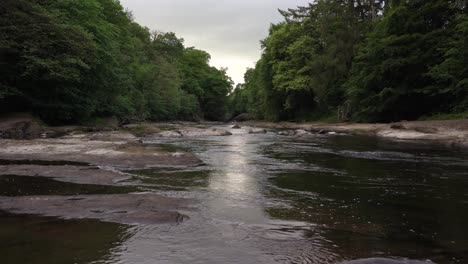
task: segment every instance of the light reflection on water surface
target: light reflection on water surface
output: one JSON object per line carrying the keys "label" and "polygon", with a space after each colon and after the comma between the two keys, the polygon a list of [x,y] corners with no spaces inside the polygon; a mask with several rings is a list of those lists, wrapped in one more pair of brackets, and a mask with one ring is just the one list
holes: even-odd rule
{"label": "light reflection on water surface", "polygon": [[[174,197],[190,198],[195,201],[195,210],[184,213],[190,216],[189,220],[177,225],[139,226],[120,228],[114,242],[101,242],[107,245],[107,250],[94,246],[103,256],[92,255],[93,249],[83,247],[82,253],[95,259],[95,263],[336,263],[346,259],[374,257],[401,257],[424,260],[429,259],[437,263],[464,263],[468,262],[468,185],[468,153],[459,151],[439,150],[422,146],[394,144],[369,138],[342,136],[316,136],[300,138],[282,137],[273,134],[249,135],[246,129],[232,131],[234,136],[191,139],[155,139],[148,142],[154,144],[167,144],[194,151],[208,166],[183,170],[156,170],[137,173],[147,190]],[[79,226],[84,230],[99,227],[85,223]],[[18,225],[1,219],[1,225],[5,227]],[[24,217],[23,223],[35,227],[36,223]],[[96,238],[110,237],[99,232],[95,232]],[[58,256],[55,263],[67,263]],[[8,250],[3,241],[0,252]],[[14,253],[9,263],[15,263]],[[75,263],[90,263],[88,259]],[[5,232],[0,232],[0,238],[5,237]]]}

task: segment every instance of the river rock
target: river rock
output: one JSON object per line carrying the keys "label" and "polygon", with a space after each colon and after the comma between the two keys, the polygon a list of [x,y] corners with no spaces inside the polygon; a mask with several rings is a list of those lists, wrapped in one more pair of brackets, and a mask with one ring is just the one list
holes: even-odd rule
{"label": "river rock", "polygon": [[188,209],[188,200],[177,198],[171,198],[148,193],[146,194],[95,195],[63,196],[35,196],[13,197],[0,197],[0,209],[9,212],[17,214],[32,214],[46,216],[59,217],[67,219],[96,219],[109,222],[113,222],[125,224],[147,224],[170,223],[177,223],[188,219],[188,216],[181,214],[174,210],[183,209]]}
{"label": "river rock", "polygon": [[0,138],[11,139],[29,139],[40,138],[43,133],[44,135],[44,129],[43,127],[36,118],[28,114],[20,113],[15,113],[11,114],[5,115],[0,116]]}
{"label": "river rock", "polygon": [[289,136],[291,133],[291,131],[289,131],[283,130],[285,131],[280,131],[279,130],[278,135],[285,136]]}
{"label": "river rock", "polygon": [[232,135],[232,133],[228,131],[221,129],[214,129],[216,128],[208,129],[193,128],[189,128],[187,129],[183,129],[179,130],[180,134],[184,137],[195,137],[214,136],[227,136]]}
{"label": "river rock", "polygon": [[266,134],[267,132],[267,130],[262,128],[253,128],[249,130],[249,134]]}
{"label": "river rock", "polygon": [[232,129],[241,129],[241,126],[237,124],[236,123],[233,127],[232,125]]}
{"label": "river rock", "polygon": [[165,151],[156,147],[124,141],[113,141],[91,140],[85,136],[83,137],[75,137],[55,139],[19,140],[0,140],[0,159],[11,160],[32,160],[55,161],[69,161],[86,163],[101,166],[111,166],[127,168],[143,168],[165,166],[196,166],[202,164],[202,161],[190,153],[184,153],[175,157],[172,153]]}
{"label": "river rock", "polygon": [[241,114],[240,114],[233,118],[232,120],[237,122],[241,122],[253,120],[255,119],[255,116],[253,114],[247,113],[243,113]]}
{"label": "river rock", "polygon": [[406,128],[403,124],[399,123],[394,123],[396,124],[391,124],[390,127],[391,129],[402,130],[406,129]]}
{"label": "river rock", "polygon": [[294,133],[294,135],[301,137],[301,136],[310,135],[310,133],[305,130],[299,129],[300,130],[295,130]]}
{"label": "river rock", "polygon": [[156,136],[161,137],[177,138],[182,137],[182,134],[178,131],[165,131],[161,132],[157,134],[156,135]]}
{"label": "river rock", "polygon": [[120,182],[128,180],[132,178],[131,175],[112,170],[105,170],[97,167],[83,166],[69,165],[55,166],[16,164],[12,164],[8,165],[0,165],[0,177],[3,175],[28,176],[33,177],[42,177],[51,178],[58,181],[75,183],[80,184],[114,185],[116,185]]}

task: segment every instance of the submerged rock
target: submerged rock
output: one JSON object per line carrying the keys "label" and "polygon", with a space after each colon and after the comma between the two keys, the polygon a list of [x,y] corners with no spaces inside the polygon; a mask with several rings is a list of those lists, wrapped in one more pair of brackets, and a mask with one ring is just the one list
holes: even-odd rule
{"label": "submerged rock", "polygon": [[29,176],[34,177],[45,177],[54,179],[59,181],[83,184],[115,185],[120,182],[131,179],[131,175],[109,170],[104,170],[96,167],[80,166],[69,165],[59,166],[29,165],[0,165],[0,177],[3,175]]}
{"label": "submerged rock", "polygon": [[404,259],[398,260],[394,259],[382,258],[367,258],[369,259],[364,259],[348,261],[343,262],[340,264],[434,264],[434,262],[428,260],[426,261],[412,260]]}
{"label": "submerged rock", "polygon": [[98,195],[64,196],[36,196],[14,197],[0,197],[0,209],[8,212],[20,214],[32,214],[46,216],[59,217],[67,219],[96,219],[104,221],[126,224],[147,224],[170,223],[180,223],[189,217],[173,210],[182,209],[188,209],[188,200],[175,198],[170,198],[154,194],[147,194],[132,194]]}

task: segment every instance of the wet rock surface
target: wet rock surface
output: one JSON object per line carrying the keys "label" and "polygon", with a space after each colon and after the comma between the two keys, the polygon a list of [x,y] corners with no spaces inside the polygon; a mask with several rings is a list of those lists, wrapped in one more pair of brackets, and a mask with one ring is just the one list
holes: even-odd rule
{"label": "wet rock surface", "polygon": [[249,134],[266,134],[267,132],[267,130],[263,128],[252,128],[250,129],[249,130]]}
{"label": "wet rock surface", "polygon": [[423,144],[430,144],[444,146],[451,148],[468,148],[468,119],[461,119],[459,120],[421,121],[402,121],[398,123],[386,124],[372,123],[322,123],[318,122],[304,123],[281,122],[277,123],[258,121],[249,121],[242,123],[245,126],[255,126],[282,130],[277,134],[285,136],[293,136],[297,130],[305,130],[315,134],[319,134],[340,135],[345,134],[371,136],[394,141]]}
{"label": "wet rock surface", "polygon": [[294,135],[299,136],[303,136],[310,135],[311,133],[305,130],[301,129],[297,130],[295,130],[294,133]]}
{"label": "wet rock surface", "polygon": [[183,129],[179,130],[179,133],[184,137],[194,137],[213,136],[228,136],[232,135],[232,133],[226,130],[222,129],[211,128],[205,129],[191,128],[189,129],[185,128],[187,129]]}
{"label": "wet rock surface", "polygon": [[102,166],[110,166],[136,168],[154,167],[163,166],[195,166],[201,164],[200,160],[190,153],[181,152],[175,153],[167,152],[152,146],[147,146],[142,144],[125,141],[110,140],[109,137],[106,142],[101,139],[97,140],[79,137],[70,137],[58,139],[45,139],[29,141],[23,140],[1,140],[2,148],[0,148],[0,159],[17,160],[24,160],[67,161],[87,163]]}
{"label": "wet rock surface", "polygon": [[127,125],[123,127],[135,135],[143,137],[162,137],[166,138],[195,137],[222,136],[229,136],[233,134],[227,130],[212,126],[219,123],[214,123],[206,122],[202,123],[184,122],[178,122],[176,123],[147,123]]}
{"label": "wet rock surface", "polygon": [[44,127],[40,123],[39,121],[29,114],[17,113],[15,114],[4,115],[0,116],[0,138],[13,139],[26,139],[39,138],[45,131]]}
{"label": "wet rock surface", "polygon": [[[143,144],[143,139],[128,131],[112,131],[84,132],[80,129],[61,128],[65,132],[58,138],[47,138],[52,132],[44,137],[40,135],[48,132],[44,130],[38,131],[37,135],[29,139],[23,135],[10,139],[0,139],[0,206],[0,210],[16,214],[28,214],[69,219],[93,219],[124,224],[144,224],[177,223],[189,218],[176,210],[186,208],[188,204],[187,200],[166,197],[151,193],[136,193],[146,189],[138,185],[139,181],[135,175],[124,171],[139,169],[172,167],[176,168],[197,166],[203,163],[193,154],[179,150],[169,150],[163,146]],[[191,136],[214,135],[228,132],[211,129],[196,128],[183,130],[184,135]]]}
{"label": "wet rock surface", "polygon": [[67,219],[96,219],[104,221],[126,224],[146,224],[169,223],[177,223],[188,219],[188,217],[176,211],[178,209],[188,209],[189,204],[187,200],[166,197],[155,194],[121,194],[119,195],[89,195],[67,196],[34,196],[12,197],[0,197],[0,209],[13,213],[60,217]]}
{"label": "wet rock surface", "polygon": [[132,176],[115,170],[104,170],[97,167],[75,166],[71,165],[61,166],[26,165],[0,165],[0,176],[5,175],[27,176],[34,177],[45,177],[52,178],[59,181],[83,184],[114,185],[128,180],[132,178]]}
{"label": "wet rock surface", "polygon": [[368,258],[370,259],[365,259],[349,261],[344,262],[341,264],[435,264],[431,261],[427,261],[411,260],[406,259],[400,260],[391,259],[383,258]]}

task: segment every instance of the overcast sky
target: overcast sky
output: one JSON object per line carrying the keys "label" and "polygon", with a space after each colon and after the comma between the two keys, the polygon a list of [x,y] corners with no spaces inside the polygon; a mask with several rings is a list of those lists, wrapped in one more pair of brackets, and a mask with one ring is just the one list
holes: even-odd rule
{"label": "overcast sky", "polygon": [[167,32],[175,32],[179,38],[184,38],[186,46],[193,46],[208,52],[212,55],[211,65],[218,67],[227,67],[229,74],[235,83],[243,82],[243,76],[247,67],[253,67],[261,53],[259,41],[267,36],[270,23],[283,20],[277,9],[295,8],[297,6],[307,5],[310,0],[121,0],[122,5],[132,11],[138,23],[151,29]]}

